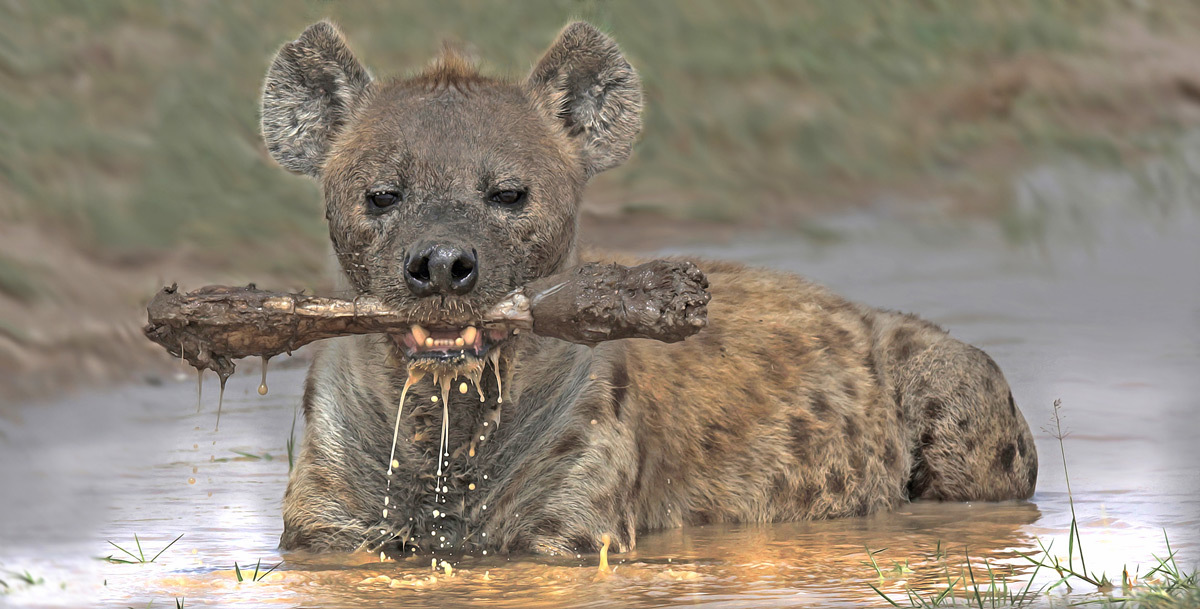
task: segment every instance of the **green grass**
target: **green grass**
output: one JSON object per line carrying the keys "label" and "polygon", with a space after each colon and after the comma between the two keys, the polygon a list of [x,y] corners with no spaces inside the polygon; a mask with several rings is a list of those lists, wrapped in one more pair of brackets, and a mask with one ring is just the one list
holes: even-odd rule
{"label": "green grass", "polygon": [[[893,607],[928,608],[956,605],[960,599],[969,607],[988,608],[1027,607],[1058,587],[1073,591],[1072,583],[1086,584],[1105,597],[1072,603],[1076,605],[1101,605],[1109,607],[1156,609],[1180,609],[1200,606],[1200,574],[1180,569],[1165,530],[1164,537],[1166,553],[1163,557],[1152,555],[1157,564],[1141,576],[1129,574],[1128,567],[1123,568],[1120,580],[1121,595],[1112,595],[1116,586],[1107,573],[1088,570],[1071,490],[1061,423],[1061,399],[1053,403],[1054,429],[1051,433],[1059,442],[1071,513],[1068,537],[1068,554],[1065,560],[1051,553],[1052,546],[1038,541],[1040,552],[1033,554],[1017,553],[1035,567],[1022,586],[1012,574],[998,574],[985,558],[986,577],[982,572],[978,576],[964,547],[964,569],[953,575],[940,541],[932,558],[942,566],[946,588],[923,593],[905,584],[902,598],[897,600],[873,584],[868,584],[874,592]],[[893,562],[892,570],[881,567],[875,557],[886,549],[871,551],[868,547],[866,565],[872,568],[881,582],[903,576],[911,571],[906,563]],[[1034,589],[1033,584],[1042,569],[1056,572],[1058,579]]]}
{"label": "green grass", "polygon": [[[261,559],[259,559],[252,574],[248,575],[250,582],[259,582],[283,563],[281,562],[260,573],[261,563]],[[239,583],[246,581],[246,575],[245,577],[237,562],[235,562],[235,577]]]}
{"label": "green grass", "polygon": [[[129,261],[182,247],[202,254],[208,264],[307,278],[320,275],[326,263],[321,203],[315,184],[277,168],[264,152],[256,124],[261,80],[274,50],[316,19],[330,17],[341,23],[358,55],[381,77],[404,74],[424,64],[446,36],[473,43],[494,73],[521,77],[566,20],[584,17],[614,34],[642,75],[647,95],[644,136],[629,167],[599,178],[605,188],[662,214],[728,221],[754,216],[768,207],[843,196],[857,185],[924,181],[955,185],[975,179],[962,159],[1000,143],[1016,147],[1029,157],[1069,153],[1108,162],[1119,160],[1122,144],[1108,130],[1074,120],[1076,105],[1114,102],[1041,93],[1020,98],[1009,116],[946,121],[931,108],[930,97],[981,81],[986,67],[1033,57],[1101,54],[1093,34],[1114,17],[1137,19],[1163,35],[1186,30],[1199,12],[1182,3],[1152,3],[1136,10],[1116,0],[1073,3],[1042,0],[983,3],[942,0],[891,3],[685,0],[659,2],[560,0],[515,3],[467,0],[409,2],[401,7],[368,3],[171,2],[166,4],[124,0],[43,0],[2,4],[0,17],[0,186],[15,196],[0,196],[0,220],[39,223],[99,254]],[[28,287],[6,276],[0,263],[0,291],[28,294]]]}
{"label": "green grass", "polygon": [[0,295],[6,295],[24,303],[31,303],[42,294],[34,270],[27,265],[0,254]]}
{"label": "green grass", "polygon": [[[29,586],[43,585],[45,582],[44,578],[32,575],[27,569],[19,572],[12,571],[8,572],[13,581]],[[0,584],[5,590],[9,590],[12,586],[7,581],[0,579]]]}
{"label": "green grass", "polygon": [[151,558],[147,559],[140,542],[138,535],[134,534],[136,554],[117,544],[110,540],[106,542],[130,558],[117,557],[110,555],[101,559],[107,562],[117,564],[140,564],[153,563],[165,552],[184,536],[184,533],[178,536],[155,554]]}

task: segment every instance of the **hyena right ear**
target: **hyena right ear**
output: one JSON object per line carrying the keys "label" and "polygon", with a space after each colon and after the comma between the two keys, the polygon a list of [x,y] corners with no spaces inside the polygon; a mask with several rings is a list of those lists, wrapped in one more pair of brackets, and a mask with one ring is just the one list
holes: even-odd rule
{"label": "hyena right ear", "polygon": [[277,54],[267,74],[262,100],[262,133],[270,154],[280,165],[293,172],[317,177],[325,160],[331,141],[348,119],[355,106],[365,94],[371,82],[370,76],[348,48],[340,34],[331,23],[323,21],[309,26],[297,40],[285,44]]}

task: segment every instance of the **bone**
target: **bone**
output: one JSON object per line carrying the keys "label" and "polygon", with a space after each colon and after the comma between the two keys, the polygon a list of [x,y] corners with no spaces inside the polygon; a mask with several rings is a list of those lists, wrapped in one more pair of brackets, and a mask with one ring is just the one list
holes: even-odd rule
{"label": "bone", "polygon": [[[208,286],[185,294],[174,285],[162,289],[147,306],[148,323],[144,330],[146,337],[199,370],[211,369],[224,379],[234,372],[236,359],[253,356],[266,358],[290,352],[313,341],[345,335],[387,333],[430,339],[425,329],[413,325],[405,313],[395,311],[373,296],[361,296],[353,300],[260,290],[252,284],[246,287]],[[706,326],[708,296],[706,276],[692,263],[660,260],[633,267],[591,263],[533,282],[509,294],[482,318],[486,327],[530,330],[536,334],[586,345],[626,338],[644,338],[676,343]],[[471,326],[459,340],[470,344],[477,331]]]}
{"label": "bone", "polygon": [[567,272],[538,280],[512,293],[496,305],[484,318],[485,323],[531,329],[538,335],[549,336],[581,344],[594,345],[605,341],[629,338],[646,338],[671,343],[685,339],[705,327],[707,322],[708,282],[703,272],[691,262],[656,260],[634,267],[626,267],[615,264],[588,263]]}

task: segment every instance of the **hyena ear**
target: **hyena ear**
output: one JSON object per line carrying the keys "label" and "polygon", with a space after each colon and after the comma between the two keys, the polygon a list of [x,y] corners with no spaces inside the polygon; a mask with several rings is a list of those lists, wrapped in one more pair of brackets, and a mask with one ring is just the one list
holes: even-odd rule
{"label": "hyena ear", "polygon": [[297,40],[285,44],[278,52],[267,74],[262,97],[262,133],[270,154],[283,167],[296,173],[318,176],[333,138],[348,119],[355,106],[365,94],[371,82],[370,76],[348,48],[339,32],[331,23],[322,21],[307,28]]}
{"label": "hyena ear", "polygon": [[567,133],[577,141],[589,176],[619,165],[627,159],[641,127],[642,94],[639,76],[626,60],[613,40],[588,23],[576,22],[565,27],[525,80],[526,89],[536,102],[564,124]]}

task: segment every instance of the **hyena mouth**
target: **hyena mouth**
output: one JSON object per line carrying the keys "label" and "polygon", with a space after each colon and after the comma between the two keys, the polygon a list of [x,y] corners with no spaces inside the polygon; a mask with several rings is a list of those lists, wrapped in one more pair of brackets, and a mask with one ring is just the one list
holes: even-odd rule
{"label": "hyena mouth", "polygon": [[401,335],[391,334],[393,340],[411,362],[427,367],[458,368],[483,359],[496,347],[514,335],[516,330],[502,329],[479,328],[475,326],[457,327],[442,327],[413,325],[408,333]]}

